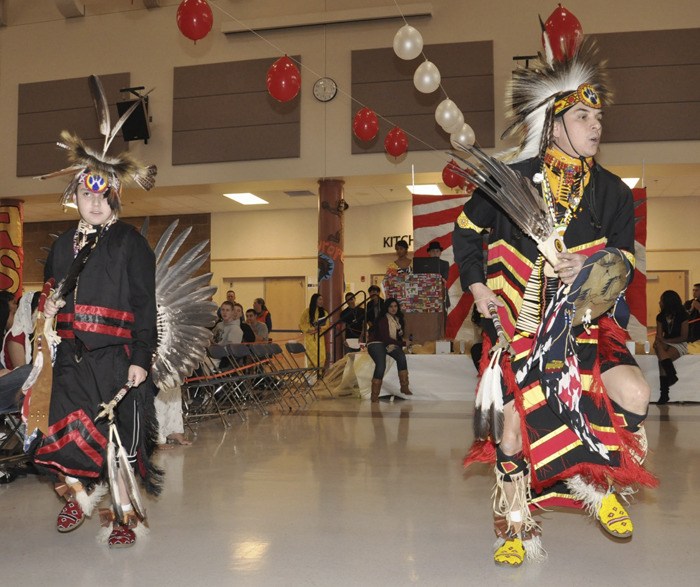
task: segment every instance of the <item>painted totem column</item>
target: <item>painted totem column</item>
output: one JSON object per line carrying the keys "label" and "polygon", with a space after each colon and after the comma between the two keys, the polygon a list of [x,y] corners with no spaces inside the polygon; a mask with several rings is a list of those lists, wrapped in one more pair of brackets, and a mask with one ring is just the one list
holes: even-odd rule
{"label": "painted totem column", "polygon": [[0,199],[0,290],[10,292],[18,296],[22,291],[22,272],[24,256],[23,247],[23,201],[12,199]]}
{"label": "painted totem column", "polygon": [[[318,279],[319,293],[323,296],[325,309],[330,312],[344,301],[344,213],[347,208],[343,192],[344,181],[335,179],[323,179],[319,182],[318,246]],[[335,360],[334,352],[335,332],[331,331],[325,338],[327,344],[326,351],[331,363]],[[331,317],[333,323],[338,321],[339,313]]]}

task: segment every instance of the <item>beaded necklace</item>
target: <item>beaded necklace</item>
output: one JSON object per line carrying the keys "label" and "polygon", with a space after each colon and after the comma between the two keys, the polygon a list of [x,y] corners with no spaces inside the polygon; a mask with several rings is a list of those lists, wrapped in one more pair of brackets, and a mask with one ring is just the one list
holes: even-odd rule
{"label": "beaded necklace", "polygon": [[564,154],[548,149],[544,157],[542,190],[545,201],[552,217],[556,221],[558,231],[562,234],[570,222],[581,200],[585,187],[588,182],[590,175],[584,173],[581,162]]}

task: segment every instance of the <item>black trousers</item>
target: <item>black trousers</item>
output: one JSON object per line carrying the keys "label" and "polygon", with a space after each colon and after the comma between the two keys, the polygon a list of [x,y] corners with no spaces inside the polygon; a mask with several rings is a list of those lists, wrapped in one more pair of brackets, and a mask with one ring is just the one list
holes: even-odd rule
{"label": "black trousers", "polygon": [[407,363],[405,355],[403,351],[400,347],[396,346],[389,352],[386,344],[377,342],[378,343],[371,343],[367,345],[368,352],[375,363],[375,368],[373,376],[374,379],[383,379],[386,368],[386,358],[387,354],[393,358],[396,362],[398,371],[407,370]]}

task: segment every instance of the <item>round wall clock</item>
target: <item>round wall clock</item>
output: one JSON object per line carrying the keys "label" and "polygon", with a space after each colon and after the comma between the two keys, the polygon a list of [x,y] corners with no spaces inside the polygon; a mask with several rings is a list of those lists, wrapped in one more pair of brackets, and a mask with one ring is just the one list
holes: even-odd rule
{"label": "round wall clock", "polygon": [[332,79],[328,77],[322,77],[315,82],[313,88],[313,94],[315,98],[322,102],[327,102],[331,100],[336,96],[338,88],[336,82]]}

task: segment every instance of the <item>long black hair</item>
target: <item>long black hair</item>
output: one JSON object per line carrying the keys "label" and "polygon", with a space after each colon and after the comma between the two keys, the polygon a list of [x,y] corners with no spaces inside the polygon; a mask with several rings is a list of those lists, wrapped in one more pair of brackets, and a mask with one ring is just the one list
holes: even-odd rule
{"label": "long black hair", "polygon": [[9,319],[10,311],[10,301],[14,299],[14,295],[12,293],[5,291],[0,291],[0,337],[4,336],[7,325]]}
{"label": "long black hair", "polygon": [[390,297],[383,302],[381,310],[377,322],[387,314],[390,305],[395,302],[397,305],[397,310],[396,317],[399,321],[402,331],[406,330],[405,329],[405,324],[403,312],[402,312],[400,303],[397,298]]}
{"label": "long black hair", "polygon": [[661,294],[660,301],[660,310],[661,308],[660,316],[669,317],[673,317],[680,313],[685,311],[682,300],[677,292],[673,290],[666,290]]}
{"label": "long black hair", "polygon": [[318,293],[314,293],[311,297],[309,305],[309,321],[312,326],[315,326],[315,322],[320,321],[323,317],[327,315],[327,311],[322,307],[317,306],[317,302],[319,297],[322,295]]}

